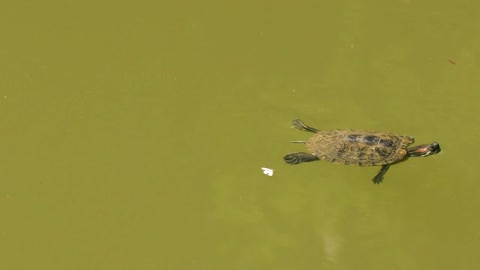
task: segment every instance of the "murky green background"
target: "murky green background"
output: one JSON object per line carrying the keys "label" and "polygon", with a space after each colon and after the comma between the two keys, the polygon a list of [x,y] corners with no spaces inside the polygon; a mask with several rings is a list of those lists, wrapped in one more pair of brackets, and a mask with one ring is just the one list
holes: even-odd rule
{"label": "murky green background", "polygon": [[[480,35],[479,5],[471,1],[344,1],[241,1],[133,2],[126,4],[116,1],[19,1],[3,5],[0,14],[0,129],[0,269],[7,269],[361,269],[477,269],[480,265],[480,216],[479,146],[480,126]],[[443,152],[432,157],[412,159],[392,167],[381,185],[373,185],[371,179],[379,168],[350,167],[320,162],[291,166],[284,164],[282,155],[303,150],[303,146],[288,141],[308,139],[309,134],[289,128],[296,117],[317,128],[350,128],[380,130],[415,136],[418,143],[440,142]],[[262,174],[261,166],[276,169],[272,178]]]}

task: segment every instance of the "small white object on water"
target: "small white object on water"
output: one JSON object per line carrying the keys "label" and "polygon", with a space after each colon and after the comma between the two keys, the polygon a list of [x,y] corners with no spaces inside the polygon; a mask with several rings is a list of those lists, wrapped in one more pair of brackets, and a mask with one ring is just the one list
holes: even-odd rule
{"label": "small white object on water", "polygon": [[269,176],[272,176],[274,171],[273,169],[263,167],[261,168],[263,171],[263,173]]}

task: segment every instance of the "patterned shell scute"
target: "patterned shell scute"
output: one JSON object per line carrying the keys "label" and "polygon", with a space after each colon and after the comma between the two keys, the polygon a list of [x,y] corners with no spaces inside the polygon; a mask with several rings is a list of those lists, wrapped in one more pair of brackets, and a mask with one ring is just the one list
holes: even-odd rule
{"label": "patterned shell scute", "polygon": [[351,130],[329,130],[327,131],[320,131],[313,136],[306,142],[306,146],[309,152],[316,156],[320,159],[335,163],[350,165],[367,166],[381,165],[394,163],[404,158],[407,153],[406,149],[408,145],[414,143],[414,137],[402,136],[390,133],[382,133],[373,131]]}

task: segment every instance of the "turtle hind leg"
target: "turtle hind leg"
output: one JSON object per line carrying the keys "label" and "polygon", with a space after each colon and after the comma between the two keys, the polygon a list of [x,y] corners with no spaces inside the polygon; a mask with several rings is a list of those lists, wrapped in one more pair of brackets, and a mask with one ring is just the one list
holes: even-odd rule
{"label": "turtle hind leg", "polygon": [[286,163],[291,164],[298,164],[304,162],[308,162],[317,160],[319,159],[315,156],[311,154],[303,152],[299,152],[295,153],[289,154],[283,157]]}
{"label": "turtle hind leg", "polygon": [[312,127],[305,125],[303,121],[299,119],[294,119],[292,123],[292,127],[300,130],[307,131],[315,133],[316,133],[320,130],[318,130]]}
{"label": "turtle hind leg", "polygon": [[383,165],[380,170],[374,177],[372,180],[374,184],[378,184],[382,182],[383,178],[383,177],[388,170],[390,166],[390,164],[385,164],[387,165]]}

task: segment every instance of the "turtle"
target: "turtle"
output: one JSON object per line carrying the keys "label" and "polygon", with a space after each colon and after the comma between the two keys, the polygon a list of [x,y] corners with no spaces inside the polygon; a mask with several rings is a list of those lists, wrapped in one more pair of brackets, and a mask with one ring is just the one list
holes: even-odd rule
{"label": "turtle", "polygon": [[391,164],[397,163],[404,160],[409,157],[424,157],[439,153],[441,150],[439,143],[435,142],[407,148],[416,141],[412,136],[403,136],[391,133],[348,129],[319,130],[304,124],[303,120],[297,119],[293,121],[292,127],[301,130],[316,133],[308,141],[292,141],[292,142],[305,144],[309,153],[303,152],[292,153],[284,156],[285,162],[292,165],[310,161],[323,160],[338,164],[362,166],[381,166],[380,170],[372,179],[373,183],[378,184],[382,182],[384,176]]}

